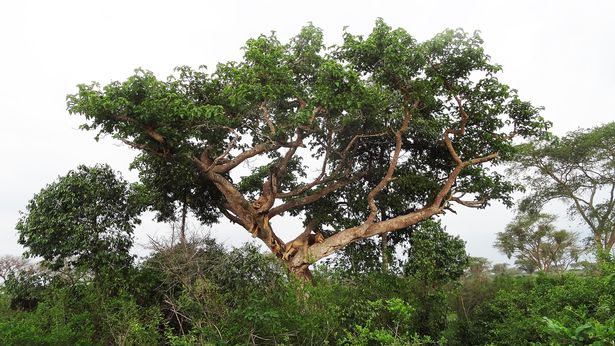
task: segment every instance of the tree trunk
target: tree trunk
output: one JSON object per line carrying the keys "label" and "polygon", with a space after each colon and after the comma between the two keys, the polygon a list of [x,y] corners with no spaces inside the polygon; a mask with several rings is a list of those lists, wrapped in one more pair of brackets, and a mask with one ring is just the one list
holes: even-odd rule
{"label": "tree trunk", "polygon": [[185,245],[186,243],[186,235],[185,237],[186,224],[187,206],[186,199],[184,199],[182,209],[182,215],[180,231],[180,244]]}
{"label": "tree trunk", "polygon": [[315,286],[315,282],[313,278],[313,276],[307,264],[296,267],[289,264],[289,270],[291,274],[302,282],[306,283],[308,282]]}
{"label": "tree trunk", "polygon": [[383,273],[387,273],[389,272],[390,264],[390,259],[388,247],[389,245],[388,231],[380,235],[381,244],[382,260],[382,264],[381,269]]}
{"label": "tree trunk", "polygon": [[[390,266],[389,245],[389,241],[388,232],[385,232],[380,235],[381,245],[382,260],[381,267],[381,271],[388,274]],[[381,209],[381,220],[383,221],[388,219],[385,209]],[[385,189],[383,192],[388,194],[388,190]]]}

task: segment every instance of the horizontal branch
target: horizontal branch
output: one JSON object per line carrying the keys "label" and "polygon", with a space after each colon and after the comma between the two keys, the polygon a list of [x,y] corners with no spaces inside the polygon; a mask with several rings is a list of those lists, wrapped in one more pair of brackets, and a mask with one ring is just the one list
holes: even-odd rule
{"label": "horizontal branch", "polygon": [[275,207],[270,210],[268,215],[271,218],[277,215],[283,214],[285,212],[295,208],[304,206],[315,202],[329,194],[361,178],[365,176],[368,172],[362,172],[346,180],[342,180],[324,187],[313,194],[291,200],[279,206]]}
{"label": "horizontal branch", "polygon": [[281,146],[277,144],[267,143],[261,143],[252,148],[241,153],[234,158],[223,164],[215,166],[212,170],[213,172],[222,174],[228,172],[246,160],[253,157],[269,151],[277,150]]}

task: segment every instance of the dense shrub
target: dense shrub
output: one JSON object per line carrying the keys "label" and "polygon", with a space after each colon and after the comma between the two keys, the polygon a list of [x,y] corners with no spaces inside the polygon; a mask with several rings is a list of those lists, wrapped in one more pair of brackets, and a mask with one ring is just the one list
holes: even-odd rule
{"label": "dense shrub", "polygon": [[605,327],[604,335],[608,335],[608,326],[612,326],[612,318],[615,308],[615,286],[603,277],[587,276],[569,273],[562,275],[549,275],[543,274],[528,276],[514,276],[504,275],[498,276],[492,281],[485,282],[491,294],[487,296],[470,311],[466,319],[460,319],[458,326],[460,344],[481,345],[491,343],[499,345],[523,345],[533,343],[549,344],[553,342],[572,343],[572,339],[563,342],[564,334],[570,337],[574,332],[566,334],[562,331],[567,328],[571,330],[582,327],[578,332]]}
{"label": "dense shrub", "polygon": [[453,276],[440,280],[442,271],[416,265],[414,271],[402,275],[377,271],[351,275],[339,268],[322,265],[314,269],[315,286],[297,281],[274,258],[263,254],[253,244],[230,250],[206,238],[179,245],[158,247],[152,255],[133,268],[125,281],[106,284],[82,272],[18,272],[9,278],[0,292],[0,340],[2,345],[227,345],[248,344],[271,345],[463,345],[592,344],[607,344],[615,339],[615,274],[607,267],[603,267],[601,276],[568,273],[563,275],[517,275],[505,272],[492,276],[486,269],[485,262],[474,258],[469,271],[457,282]]}

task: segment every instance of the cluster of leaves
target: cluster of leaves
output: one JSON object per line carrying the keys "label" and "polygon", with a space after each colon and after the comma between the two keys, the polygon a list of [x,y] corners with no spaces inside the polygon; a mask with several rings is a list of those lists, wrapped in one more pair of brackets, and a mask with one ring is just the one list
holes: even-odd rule
{"label": "cluster of leaves", "polygon": [[40,256],[51,269],[56,270],[65,266],[81,268],[92,271],[99,275],[108,269],[121,270],[130,266],[132,259],[129,251],[133,243],[133,229],[140,221],[139,217],[142,208],[129,184],[118,175],[107,165],[98,165],[93,167],[80,166],[47,186],[32,198],[15,228],[19,231],[19,243],[27,248],[26,256]]}

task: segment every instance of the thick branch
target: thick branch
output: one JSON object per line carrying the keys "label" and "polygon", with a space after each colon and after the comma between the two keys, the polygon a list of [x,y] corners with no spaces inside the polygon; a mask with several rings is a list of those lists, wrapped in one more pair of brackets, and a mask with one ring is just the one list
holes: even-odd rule
{"label": "thick branch", "polygon": [[[452,188],[460,172],[466,167],[470,165],[482,163],[492,160],[498,157],[497,152],[483,157],[477,158],[463,162],[457,165],[449,175],[446,181],[433,201],[422,209],[382,221],[370,223],[366,222],[358,226],[343,230],[326,239],[323,243],[313,245],[309,250],[309,257],[311,261],[318,260],[331,254],[350,243],[354,241],[389,232],[400,230],[408,227],[442,212],[443,210],[443,203],[450,194]],[[291,265],[296,267],[305,266],[307,262],[300,253],[292,259]]]}
{"label": "thick branch", "polygon": [[[375,196],[385,188],[393,179],[393,175],[396,169],[402,145],[402,134],[408,130],[409,124],[412,117],[412,112],[406,108],[401,128],[395,132],[395,148],[386,174],[381,180],[368,194],[367,198],[369,207],[371,211],[366,222],[371,223],[377,215],[378,209],[375,202]],[[419,103],[418,99],[413,105],[413,109],[417,107]]]}
{"label": "thick branch", "polygon": [[157,150],[152,149],[152,148],[145,144],[138,144],[133,142],[126,139],[121,139],[122,142],[127,145],[133,148],[140,150],[145,151],[151,154],[158,156],[162,158],[168,158],[168,156],[161,152]]}
{"label": "thick branch", "polygon": [[267,107],[267,102],[266,100],[261,103],[260,108],[260,109],[263,113],[263,117],[272,135],[275,134],[276,130],[274,125],[270,118],[269,113],[269,111]]}
{"label": "thick branch", "polygon": [[346,180],[341,180],[335,183],[329,185],[317,191],[313,194],[291,200],[279,206],[272,208],[269,212],[269,216],[270,218],[274,216],[282,214],[285,212],[295,208],[307,205],[313,203],[322,198],[330,193],[339,189],[349,184],[366,175],[366,172],[362,172]]}
{"label": "thick branch", "polygon": [[222,208],[220,208],[220,210],[224,216],[228,218],[231,222],[236,223],[244,227],[244,228],[248,228],[248,227],[241,219],[234,215],[229,211],[230,207],[226,206]]}
{"label": "thick branch", "polygon": [[307,191],[313,187],[321,183],[326,173],[326,169],[330,153],[330,143],[332,139],[332,133],[330,133],[328,137],[327,147],[326,150],[320,174],[311,183],[305,184],[295,189],[285,193],[278,193],[276,197],[281,198],[288,198],[296,196],[303,193]]}
{"label": "thick branch", "polygon": [[482,208],[486,206],[487,205],[487,201],[484,197],[478,200],[462,200],[461,198],[457,197],[452,197],[448,200],[452,201],[469,208]]}
{"label": "thick branch", "polygon": [[223,164],[215,166],[212,171],[216,173],[226,173],[228,172],[246,160],[253,157],[269,151],[277,150],[281,146],[277,144],[267,143],[262,143],[257,145],[252,148],[241,153],[234,158]]}

